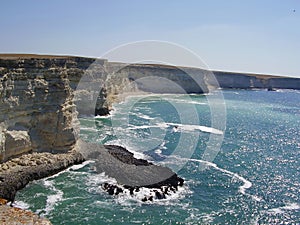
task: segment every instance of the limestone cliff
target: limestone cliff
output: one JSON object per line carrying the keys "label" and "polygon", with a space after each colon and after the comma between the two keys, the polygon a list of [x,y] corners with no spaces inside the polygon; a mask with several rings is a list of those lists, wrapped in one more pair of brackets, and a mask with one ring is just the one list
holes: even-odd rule
{"label": "limestone cliff", "polygon": [[275,89],[300,89],[300,79],[280,76],[264,75],[260,74],[240,73],[226,72],[218,71],[214,71],[214,74],[221,88],[234,88],[247,89],[260,88],[272,90]]}
{"label": "limestone cliff", "polygon": [[176,67],[164,65],[135,64],[129,65],[90,58],[66,56],[18,55],[8,55],[2,54],[0,58],[0,162],[21,154],[31,152],[40,152],[63,153],[72,149],[78,138],[79,127],[77,117],[78,113],[83,114],[107,114],[114,102],[118,101],[119,95],[125,92],[129,93],[140,91],[158,93],[200,93],[207,92],[212,88],[220,87],[225,88],[283,88],[300,89],[300,79],[249,74],[244,74],[224,72],[214,72],[217,81],[212,79],[211,72],[199,68]]}
{"label": "limestone cliff", "polygon": [[94,61],[92,59],[72,57],[36,57],[0,57],[0,157],[0,161],[4,161],[12,157],[23,153],[36,151],[41,152],[66,152],[72,148],[78,138],[78,130],[76,127],[76,119],[77,121],[75,106],[73,99],[73,89],[76,84],[76,80],[80,79],[84,70]]}

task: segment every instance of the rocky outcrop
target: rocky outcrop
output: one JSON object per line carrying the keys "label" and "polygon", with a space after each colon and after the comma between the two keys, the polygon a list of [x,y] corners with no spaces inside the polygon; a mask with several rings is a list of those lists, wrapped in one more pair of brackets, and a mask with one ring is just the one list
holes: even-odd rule
{"label": "rocky outcrop", "polygon": [[72,165],[82,163],[84,160],[83,156],[77,151],[73,150],[73,151],[66,153],[62,154],[40,153],[35,153],[24,155],[18,158],[15,158],[0,165],[0,198],[3,198],[13,202],[17,191],[23,188],[31,181],[47,177],[55,174],[67,168]]}
{"label": "rocky outcrop", "polygon": [[300,79],[253,74],[248,74],[214,71],[215,79],[213,79],[212,72],[197,68],[177,67],[165,65],[133,64],[113,63],[103,59],[98,59],[67,56],[13,55],[0,55],[0,163],[24,153],[37,152],[63,153],[72,149],[78,139],[79,130],[77,114],[102,115],[108,114],[114,102],[121,100],[120,96],[137,92],[166,93],[202,93],[218,87],[225,88],[264,88],[270,90],[281,88],[292,89],[300,89]]}
{"label": "rocky outcrop", "polygon": [[[240,88],[244,89],[263,88],[270,90],[282,88],[287,89],[300,89],[300,79],[253,74],[248,74],[214,71],[215,79],[210,71],[197,68],[177,67],[162,65],[132,64],[113,63],[103,59],[98,59],[67,56],[13,55],[0,55],[0,164],[0,196],[13,202],[16,191],[22,188],[30,181],[51,175],[85,159],[96,159],[96,168],[98,172],[104,172],[109,176],[114,177],[122,187],[107,184],[102,187],[113,195],[127,188],[132,193],[138,191],[140,187],[154,188],[153,195],[143,199],[144,201],[163,198],[172,191],[176,191],[177,187],[183,184],[183,180],[168,168],[154,165],[144,160],[135,159],[131,153],[120,147],[114,146],[100,146],[95,144],[80,142],[79,137],[78,114],[101,115],[108,114],[114,102],[121,100],[120,96],[129,95],[135,92],[168,93],[203,93],[215,88]],[[84,159],[80,153],[72,151],[79,146]]]}
{"label": "rocky outcrop", "polygon": [[[80,146],[83,152],[82,152],[85,158],[95,161],[95,169],[97,173],[104,173],[110,177],[115,178],[118,184],[112,184],[106,183],[101,187],[111,195],[118,195],[119,193],[123,193],[124,189],[130,190],[129,191],[132,196],[134,192],[138,192],[140,188],[144,187],[145,188],[152,189],[152,195],[146,196],[146,200],[161,199],[170,194],[178,190],[178,186],[183,186],[184,180],[179,177],[172,170],[166,167],[155,165],[143,159],[136,159],[133,154],[121,146],[107,145],[101,146],[97,144],[81,142]],[[139,200],[144,200],[145,198]]]}
{"label": "rocky outcrop", "polygon": [[39,216],[29,211],[14,207],[9,207],[11,206],[6,205],[7,201],[3,199],[0,199],[0,223],[3,225],[21,224],[24,225],[51,225],[51,223],[48,219],[39,217]]}
{"label": "rocky outcrop", "polygon": [[75,58],[24,58],[4,59],[0,57],[0,134],[0,161],[5,161],[18,155],[30,152],[44,152],[59,153],[69,151],[75,144],[78,137],[78,130],[76,127],[76,112],[73,97],[72,81],[80,78],[84,70],[92,61],[91,59]]}

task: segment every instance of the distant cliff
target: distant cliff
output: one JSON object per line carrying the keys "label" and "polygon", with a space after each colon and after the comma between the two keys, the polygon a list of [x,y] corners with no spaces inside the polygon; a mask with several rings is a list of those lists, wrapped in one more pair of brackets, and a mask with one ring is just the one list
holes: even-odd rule
{"label": "distant cliff", "polygon": [[[114,102],[118,101],[119,95],[123,93],[130,93],[139,91],[157,93],[203,93],[218,87],[225,88],[259,88],[274,89],[278,88],[291,89],[300,89],[300,79],[249,74],[222,72],[214,72],[217,82],[212,77],[210,71],[194,68],[139,64],[128,65],[90,58],[66,56],[16,55],[0,55],[0,162],[24,153],[33,152],[40,152],[63,153],[73,148],[78,139],[79,128],[77,117],[78,113],[83,114],[107,114]],[[83,89],[78,88],[78,84],[86,83]],[[81,79],[86,76],[86,80]]]}
{"label": "distant cliff", "polygon": [[248,89],[259,88],[272,90],[277,89],[293,89],[300,90],[300,79],[280,76],[265,75],[261,74],[239,73],[228,72],[214,71],[214,74],[221,88],[233,88]]}

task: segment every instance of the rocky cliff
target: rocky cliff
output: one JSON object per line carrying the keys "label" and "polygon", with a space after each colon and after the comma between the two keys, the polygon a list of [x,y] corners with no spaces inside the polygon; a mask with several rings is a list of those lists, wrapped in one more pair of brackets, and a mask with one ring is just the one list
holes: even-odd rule
{"label": "rocky cliff", "polygon": [[76,80],[80,79],[83,72],[90,64],[93,60],[89,59],[72,57],[33,57],[0,57],[0,157],[0,161],[4,161],[14,156],[29,152],[66,152],[72,148],[78,138],[78,130],[76,127],[76,114],[75,105],[73,99],[73,89],[76,84]]}
{"label": "rocky cliff", "polygon": [[108,114],[113,102],[118,101],[118,96],[125,92],[130,93],[139,91],[157,93],[200,93],[207,92],[212,88],[220,87],[225,88],[285,88],[300,89],[300,79],[249,74],[244,74],[224,72],[214,72],[217,82],[211,77],[212,72],[196,68],[176,67],[164,65],[156,65],[136,64],[128,65],[89,58],[66,56],[18,55],[0,55],[0,163],[11,158],[29,152],[39,152],[64,153],[73,148],[78,138],[79,127],[77,117],[78,113],[83,114]]}
{"label": "rocky cliff", "polygon": [[213,73],[218,81],[220,88],[232,88],[247,89],[260,88],[272,90],[277,89],[300,89],[300,79],[280,76],[264,75],[260,74],[240,73],[214,71]]}

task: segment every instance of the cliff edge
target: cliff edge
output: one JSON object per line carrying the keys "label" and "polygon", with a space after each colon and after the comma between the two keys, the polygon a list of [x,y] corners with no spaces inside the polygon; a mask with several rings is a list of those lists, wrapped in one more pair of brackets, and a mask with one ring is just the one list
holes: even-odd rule
{"label": "cliff edge", "polygon": [[[151,200],[155,197],[160,199],[171,190],[183,184],[183,180],[167,168],[156,166],[150,163],[132,158],[132,154],[125,149],[117,146],[101,146],[80,142],[79,137],[79,126],[78,115],[104,115],[109,113],[113,103],[120,100],[120,96],[125,94],[129,95],[135,92],[160,93],[205,93],[216,88],[240,88],[244,89],[261,88],[270,90],[277,89],[300,89],[300,79],[253,74],[246,74],[214,71],[208,71],[198,68],[177,67],[164,65],[134,64],[128,65],[121,63],[109,62],[104,59],[98,59],[69,56],[55,56],[24,54],[0,54],[0,186],[0,196],[13,202],[16,192],[32,180],[39,179],[51,175],[91,157],[98,160],[98,172],[104,172],[116,178],[119,183],[132,192],[134,188],[144,187],[161,188],[161,192],[155,191],[153,196],[143,200]],[[115,194],[124,189],[106,183],[103,188],[110,194]],[[7,212],[6,214],[16,210],[3,206],[0,212]],[[92,149],[86,156],[83,149]],[[165,174],[165,179],[161,180],[161,174]],[[35,215],[31,215],[30,219],[36,219]],[[152,170],[150,178],[148,172]]]}
{"label": "cliff edge", "polygon": [[[289,89],[300,89],[300,79],[294,78],[254,74],[248,74],[214,71],[213,73],[199,68],[177,67],[165,65],[137,64],[129,64],[110,62],[104,59],[99,59],[69,56],[58,56],[23,54],[0,54],[0,162],[4,162],[14,157],[27,153],[38,152],[65,153],[73,149],[79,137],[79,123],[77,118],[78,114],[103,115],[108,114],[113,103],[119,100],[120,94],[125,93],[143,92],[160,93],[204,93],[216,88],[240,88],[244,89],[263,88],[271,90],[280,88]],[[211,78],[212,73],[216,79]],[[77,86],[84,84],[83,88]]]}

